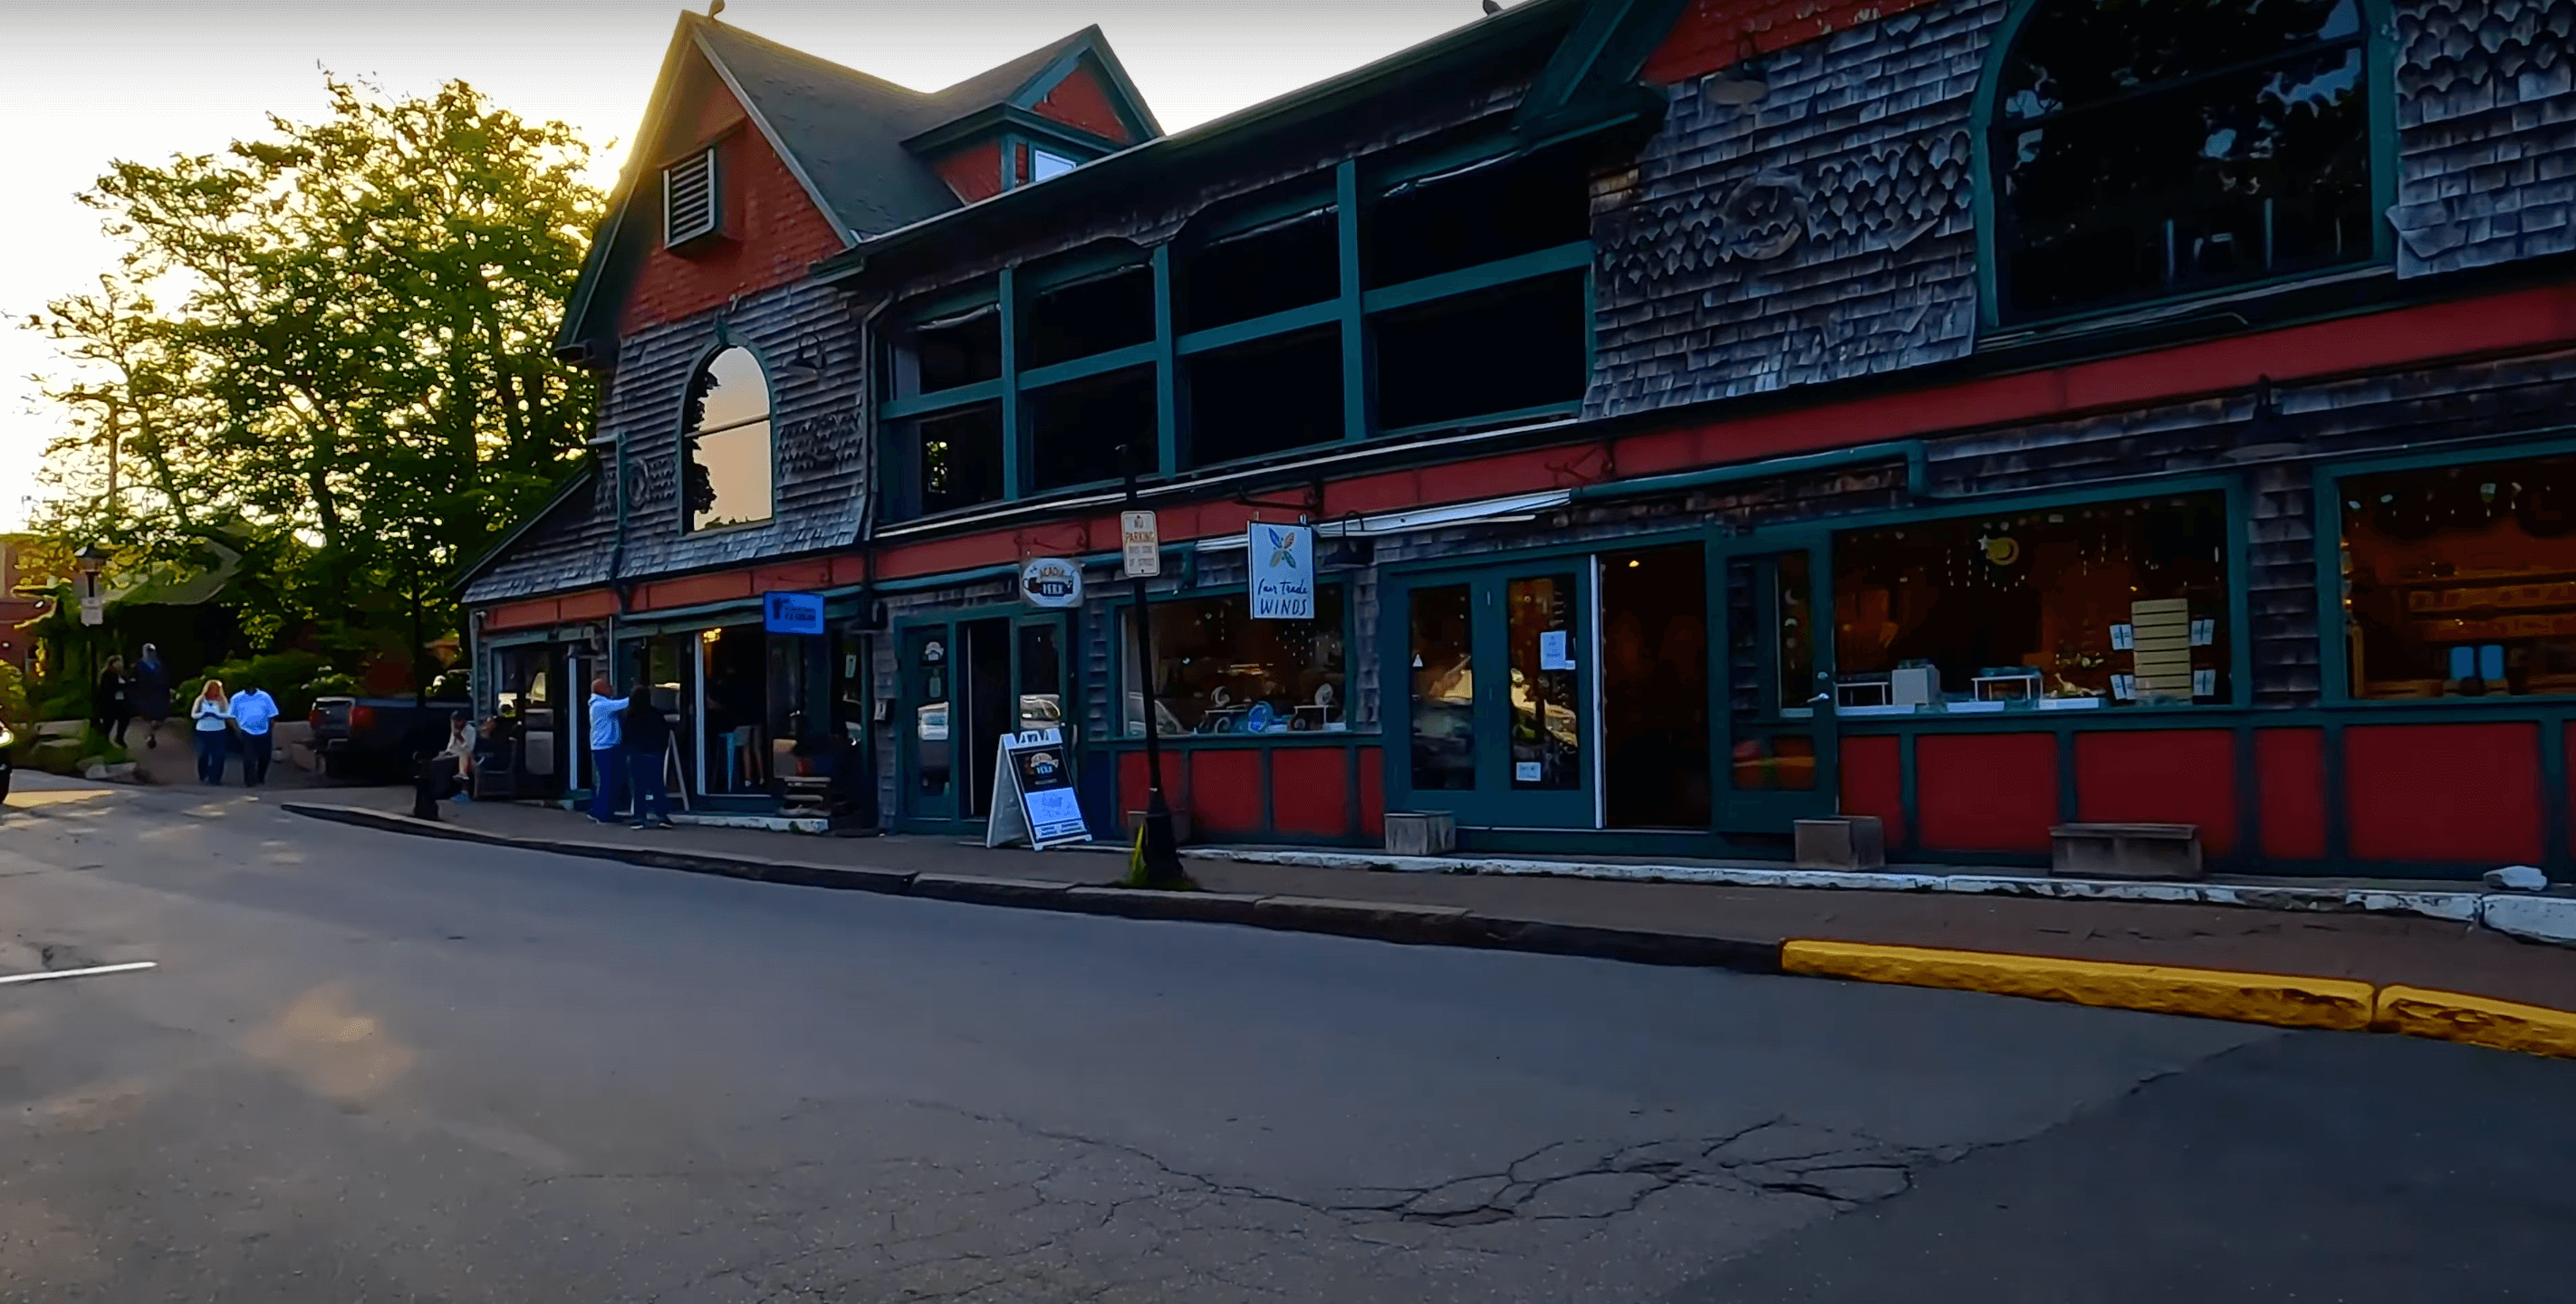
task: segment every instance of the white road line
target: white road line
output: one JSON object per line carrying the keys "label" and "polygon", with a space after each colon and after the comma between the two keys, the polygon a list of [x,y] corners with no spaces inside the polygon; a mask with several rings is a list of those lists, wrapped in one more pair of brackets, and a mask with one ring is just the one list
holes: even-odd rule
{"label": "white road line", "polygon": [[158,962],[130,962],[118,964],[69,970],[41,972],[0,977],[0,984],[9,984],[123,972],[154,968]]}

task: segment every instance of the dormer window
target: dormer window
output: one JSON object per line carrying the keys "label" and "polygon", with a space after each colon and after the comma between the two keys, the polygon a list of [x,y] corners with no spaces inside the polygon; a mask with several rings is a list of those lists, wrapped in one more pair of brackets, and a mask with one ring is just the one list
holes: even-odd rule
{"label": "dormer window", "polygon": [[1032,149],[1030,153],[1030,181],[1035,182],[1044,181],[1071,171],[1077,166],[1078,160],[1041,149]]}
{"label": "dormer window", "polygon": [[712,145],[663,170],[662,174],[665,215],[665,248],[678,249],[719,232],[721,222],[717,170],[717,150]]}

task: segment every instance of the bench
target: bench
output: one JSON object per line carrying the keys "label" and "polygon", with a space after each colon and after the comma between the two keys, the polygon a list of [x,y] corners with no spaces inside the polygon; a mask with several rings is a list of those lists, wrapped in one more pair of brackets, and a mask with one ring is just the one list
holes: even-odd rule
{"label": "bench", "polygon": [[2196,825],[2159,823],[2077,823],[2052,826],[2052,873],[2060,876],[2132,879],[2195,880],[2203,877],[2202,851]]}

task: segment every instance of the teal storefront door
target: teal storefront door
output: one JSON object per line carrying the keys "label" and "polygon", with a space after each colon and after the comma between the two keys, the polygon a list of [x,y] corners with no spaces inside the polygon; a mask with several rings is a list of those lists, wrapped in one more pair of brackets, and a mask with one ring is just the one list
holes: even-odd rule
{"label": "teal storefront door", "polygon": [[1789,835],[1798,819],[1828,817],[1838,812],[1838,753],[1834,690],[1830,536],[1822,531],[1765,532],[1716,540],[1708,606],[1719,616],[1712,676],[1721,687],[1714,812],[1720,832]]}
{"label": "teal storefront door", "polygon": [[1383,603],[1382,646],[1400,650],[1402,673],[1382,688],[1390,742],[1389,798],[1392,809],[1452,812],[1461,826],[1499,828],[1594,828],[1599,822],[1594,679],[1594,558],[1572,555],[1459,571],[1392,577]]}
{"label": "teal storefront door", "polygon": [[907,831],[949,831],[982,823],[991,814],[995,757],[1002,737],[1016,731],[1073,726],[1065,655],[1070,645],[1070,620],[1066,613],[997,608],[897,622],[894,635],[899,660],[897,707],[899,827]]}

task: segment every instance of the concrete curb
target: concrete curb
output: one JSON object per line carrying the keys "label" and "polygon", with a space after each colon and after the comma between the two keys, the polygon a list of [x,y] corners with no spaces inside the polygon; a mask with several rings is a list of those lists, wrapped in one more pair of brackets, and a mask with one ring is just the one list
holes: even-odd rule
{"label": "concrete curb", "polygon": [[637,845],[511,837],[364,808],[290,801],[280,806],[297,815],[376,830],[759,881],[976,904],[1150,920],[1222,923],[1422,945],[1436,945],[1942,988],[2298,1028],[2399,1033],[2548,1056],[2576,1058],[2576,1013],[2463,994],[2335,979],[1806,939],[1779,942],[1609,928],[1482,915],[1458,908],[1287,896],[1166,892],[1045,881],[821,865]]}
{"label": "concrete curb", "polygon": [[362,828],[772,883],[912,896],[943,901],[1166,921],[1225,923],[1400,943],[1503,950],[1774,974],[1780,972],[1778,942],[1665,934],[1476,915],[1461,908],[1303,897],[1157,891],[1034,880],[823,865],[627,844],[514,837],[360,807],[290,801],[280,807],[293,814]]}
{"label": "concrete curb", "polygon": [[1596,863],[1491,857],[1411,857],[1372,853],[1191,847],[1192,857],[1241,863],[1354,870],[1572,877],[1626,881],[1675,882],[1758,888],[1957,893],[2064,900],[2216,905],[2269,910],[2401,914],[2487,927],[2529,940],[2576,946],[2576,898],[2484,891],[2120,881],[1970,873],[1824,871],[1769,867]]}

